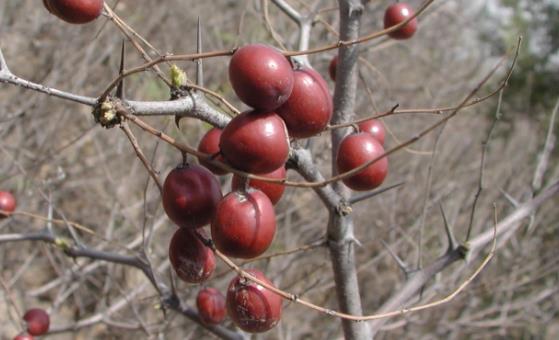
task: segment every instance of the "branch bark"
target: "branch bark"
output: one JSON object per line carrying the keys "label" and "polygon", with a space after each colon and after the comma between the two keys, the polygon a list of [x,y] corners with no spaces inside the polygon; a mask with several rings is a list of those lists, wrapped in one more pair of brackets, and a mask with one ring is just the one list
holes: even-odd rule
{"label": "branch bark", "polygon": [[[342,312],[357,315],[362,315],[362,307],[355,260],[353,218],[341,209],[329,209],[328,242],[333,269],[339,307]],[[334,96],[334,111],[332,124],[350,121],[353,115],[356,97],[357,83],[357,73],[358,45],[339,48],[339,60],[336,75],[336,86]],[[340,40],[352,40],[359,37],[360,21],[363,10],[363,6],[360,0],[340,0]],[[342,323],[345,339],[370,339],[370,331],[367,323],[350,321],[343,319]],[[332,131],[332,171],[336,174],[335,157],[340,143],[347,133],[348,129],[339,129]],[[340,183],[334,183],[333,188],[346,202],[350,197],[350,191]]]}

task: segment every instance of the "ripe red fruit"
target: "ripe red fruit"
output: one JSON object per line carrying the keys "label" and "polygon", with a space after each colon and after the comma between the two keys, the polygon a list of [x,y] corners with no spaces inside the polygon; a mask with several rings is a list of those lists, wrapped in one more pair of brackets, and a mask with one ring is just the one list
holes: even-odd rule
{"label": "ripe red fruit", "polygon": [[260,255],[268,248],[272,241],[275,233],[276,227],[275,214],[273,206],[268,197],[260,190],[250,188],[246,191],[234,191],[226,195],[220,202],[211,225],[211,235],[217,249],[226,255],[237,258],[253,258]]}
{"label": "ripe red fruit", "polygon": [[163,187],[162,200],[164,209],[169,218],[176,224],[181,227],[196,228],[202,227],[210,222],[215,211],[217,205],[222,196],[220,185],[216,178],[205,168],[201,166],[185,164],[187,165],[180,165],[171,171],[166,178]]}
{"label": "ripe red fruit", "polygon": [[226,307],[225,298],[222,293],[218,290],[214,288],[205,288],[200,290],[197,296],[196,303],[199,315],[202,321],[206,324],[211,325],[215,325],[221,323],[224,319],[226,315]]}
{"label": "ripe red fruit", "polygon": [[34,338],[33,336],[27,333],[21,333],[19,334],[12,339],[14,340],[33,340]]}
{"label": "ripe red fruit", "polygon": [[[262,191],[270,200],[274,206],[281,198],[285,190],[285,186],[284,185],[253,179],[249,179],[249,186],[257,189]],[[277,179],[284,179],[286,176],[286,170],[284,166],[283,166],[269,173],[261,174],[259,176]],[[241,177],[234,174],[231,185],[232,191],[242,189],[241,184],[242,186],[243,181]]]}
{"label": "ripe red fruit", "polygon": [[293,72],[290,62],[279,51],[272,47],[259,44],[253,44],[239,48],[233,55],[230,61],[229,68],[229,78],[233,88],[238,97],[246,104],[254,108],[269,111],[274,110],[286,101],[291,93],[293,86]]}
{"label": "ripe red fruit", "polygon": [[[198,151],[208,154],[214,155],[220,153],[219,144],[220,138],[223,130],[215,127],[206,132],[206,134],[202,138],[199,143],[198,147]],[[199,158],[200,165],[201,164],[212,172],[217,175],[223,175],[229,172],[211,164],[203,159]],[[215,159],[224,162],[224,158],[220,154],[215,157]]]}
{"label": "ripe red fruit", "polygon": [[384,145],[385,137],[385,131],[384,124],[379,120],[375,119],[371,119],[362,122],[358,124],[359,129],[361,132],[365,132],[369,133],[382,145]]}
{"label": "ripe red fruit", "polygon": [[[212,250],[204,245],[202,241],[195,235],[200,231],[182,228],[178,228],[172,238],[169,245],[169,258],[172,266],[180,279],[186,282],[193,283],[199,283],[205,281],[213,272],[215,268],[215,257]],[[206,236],[203,232],[201,235]]]}
{"label": "ripe red fruit", "polygon": [[[226,297],[228,314],[235,324],[246,332],[256,333],[268,331],[278,323],[281,317],[282,307],[282,298],[275,293],[247,279],[237,276],[230,282]],[[265,282],[271,285],[271,282],[265,277],[263,273],[257,270],[247,270],[248,273]]]}
{"label": "ripe red fruit", "polygon": [[38,308],[34,308],[28,310],[23,317],[27,324],[27,330],[29,334],[37,336],[42,335],[48,332],[50,323],[50,319],[48,314],[42,309]]}
{"label": "ripe red fruit", "polygon": [[221,136],[219,147],[223,156],[229,164],[241,170],[252,173],[265,173],[270,172],[284,165],[287,160],[289,152],[289,144],[288,135],[284,121],[276,114],[272,112],[250,111],[246,111],[234,117],[224,129]]}
{"label": "ripe red fruit", "polygon": [[[410,5],[406,3],[400,2],[389,6],[385,12],[384,21],[384,29],[394,26],[406,20],[410,17],[414,15],[414,11]],[[417,18],[414,18],[402,27],[399,29],[388,34],[391,37],[395,39],[407,39],[413,36],[417,29]]]}
{"label": "ripe red fruit", "polygon": [[330,78],[334,81],[336,80],[336,74],[338,59],[338,55],[337,55],[333,57],[329,65],[328,71],[329,71]]}
{"label": "ripe red fruit", "polygon": [[[9,192],[4,191],[0,191],[0,211],[2,211],[8,214],[12,213],[15,210],[16,206],[16,201],[14,196]],[[7,215],[0,212],[0,218],[6,217]]]}
{"label": "ripe red fruit", "polygon": [[43,0],[44,5],[48,11],[66,22],[76,24],[82,24],[90,22],[96,19],[102,12],[104,1],[102,0]]}
{"label": "ripe red fruit", "polygon": [[315,135],[324,130],[331,118],[333,110],[333,102],[327,84],[320,74],[311,68],[305,68],[294,71],[294,83],[293,90],[288,100],[275,111],[281,116],[285,122],[290,136],[298,138],[306,138]]}
{"label": "ripe red fruit", "polygon": [[[339,147],[336,158],[337,168],[339,173],[346,172],[355,168],[384,154],[384,149],[380,143],[372,136],[368,133],[362,132],[349,135],[342,140]],[[385,157],[368,166],[360,172],[350,177],[344,179],[343,181],[350,189],[361,191],[373,189],[382,184],[388,172],[388,159]]]}

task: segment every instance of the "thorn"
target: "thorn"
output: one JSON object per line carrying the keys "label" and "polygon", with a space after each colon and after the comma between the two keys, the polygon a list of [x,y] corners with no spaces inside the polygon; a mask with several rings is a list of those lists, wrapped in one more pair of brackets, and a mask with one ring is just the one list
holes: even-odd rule
{"label": "thorn", "polygon": [[[196,83],[197,85],[202,87],[204,86],[203,75],[203,63],[202,59],[197,59],[196,62],[197,66],[196,73]],[[200,17],[198,17],[197,28],[197,54],[201,54],[203,50],[202,47],[202,41],[201,22]]]}
{"label": "thorn", "polygon": [[396,255],[384,240],[380,240],[383,245],[395,261],[404,274],[406,278],[408,278],[409,272],[407,264],[400,258]]}
{"label": "thorn", "polygon": [[517,201],[510,195],[501,188],[499,188],[499,190],[504,196],[511,205],[515,208],[517,208],[519,205],[518,201]]}
{"label": "thorn", "polygon": [[449,225],[447,217],[444,210],[443,204],[441,202],[440,207],[440,209],[443,217],[445,230],[447,237],[448,243],[448,247],[447,252],[449,253],[454,250],[457,246],[457,242],[454,236],[452,229],[453,228]]}
{"label": "thorn", "polygon": [[[119,71],[119,75],[122,75],[124,71],[125,63],[125,43],[123,39],[121,49],[121,57]],[[122,99],[124,99],[124,79],[122,79],[119,83],[116,90],[116,97]]]}
{"label": "thorn", "polygon": [[391,190],[399,187],[405,184],[405,182],[401,182],[382,188],[372,191],[357,195],[354,196],[349,199],[348,202],[351,205],[362,201],[378,195]]}

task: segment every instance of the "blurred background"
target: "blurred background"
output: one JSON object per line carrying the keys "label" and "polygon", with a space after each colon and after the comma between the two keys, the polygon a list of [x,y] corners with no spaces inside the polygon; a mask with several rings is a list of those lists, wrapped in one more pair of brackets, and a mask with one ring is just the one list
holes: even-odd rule
{"label": "blurred background", "polygon": [[[494,202],[500,218],[515,210],[506,195],[520,202],[532,197],[534,174],[559,94],[559,1],[543,0],[436,1],[419,21],[419,32],[409,41],[395,41],[383,38],[362,44],[357,116],[364,117],[391,109],[396,103],[403,109],[455,106],[470,92],[505,53],[513,49],[520,34],[524,38],[517,66],[503,95],[500,120],[496,124],[487,153],[484,184],[473,223],[473,236],[491,227]],[[0,88],[0,190],[11,190],[18,199],[18,210],[45,217],[51,209],[54,217],[82,224],[95,231],[95,235],[79,234],[83,242],[92,247],[132,255],[144,246],[143,229],[153,230],[146,241],[149,261],[167,284],[171,275],[166,265],[169,240],[175,228],[164,214],[158,191],[121,130],[97,127],[87,106],[3,84]],[[445,251],[446,241],[440,209],[442,203],[459,240],[464,240],[478,183],[482,149],[496,112],[498,95],[462,111],[445,126],[434,156],[435,132],[390,157],[386,186],[404,181],[402,186],[354,206],[356,237],[363,245],[356,249],[364,310],[371,315],[406,279],[380,241],[385,241],[411,268],[417,264],[417,236],[424,223],[423,263],[429,263]],[[209,333],[174,312],[162,314],[156,292],[139,270],[104,262],[68,258],[58,247],[38,242],[0,243],[0,268],[4,289],[0,291],[0,338],[11,339],[19,330],[17,310],[39,306],[51,312],[51,327],[67,331],[46,337],[50,339],[187,339],[212,338]],[[543,206],[499,251],[480,277],[450,304],[388,321],[378,339],[474,338],[478,339],[511,338],[559,339],[559,256],[559,215],[556,200]],[[105,17],[85,26],[68,25],[49,14],[38,0],[7,0],[0,2],[0,46],[12,72],[28,80],[73,93],[95,97],[117,76],[123,35]],[[116,13],[162,53],[195,53],[197,17],[203,22],[203,42],[205,51],[228,49],[253,41],[277,45],[263,17],[264,1],[109,0]],[[335,310],[337,303],[327,248],[321,248],[248,264],[244,268],[261,268],[277,286]],[[276,208],[278,231],[269,253],[293,249],[324,238],[328,214],[313,191],[290,187]],[[254,339],[333,339],[342,337],[340,322],[286,301],[282,321],[276,328]],[[439,120],[439,115],[426,113],[390,116],[383,120],[388,131],[385,149],[392,148]],[[132,126],[143,149],[162,178],[182,160],[179,152]],[[130,76],[126,83],[126,98],[138,100],[168,100],[170,91],[152,72]],[[337,41],[337,1],[323,0],[312,32],[311,48]],[[459,261],[438,275],[425,290],[421,301],[430,301],[454,290],[473,270]],[[177,129],[172,116],[145,119],[152,125],[195,147],[209,125],[185,118]],[[227,80],[228,58],[215,58],[204,61],[205,86],[242,108]],[[290,49],[297,48],[297,27],[270,2],[269,23],[283,44]],[[0,221],[0,234],[39,231],[47,222],[29,216],[17,215]],[[362,34],[381,29],[384,11],[391,1],[366,1]],[[313,156],[327,177],[331,173],[329,139],[326,133],[312,139]],[[224,291],[233,274],[221,263],[207,285]],[[310,56],[311,64],[327,79],[327,67],[336,50]],[[542,186],[559,178],[558,149],[554,149]],[[200,286],[176,282],[181,299],[192,305]],[[477,96],[489,93],[503,80],[506,69],[502,67]],[[144,62],[128,43],[126,65],[135,66]],[[178,64],[194,79],[195,63],[183,62]],[[291,5],[304,12],[308,10],[307,1],[288,0]],[[229,192],[230,176],[222,176],[223,192]],[[58,235],[68,237],[66,226],[54,226]],[[289,171],[289,178],[301,179],[296,173]],[[421,1],[409,0],[416,9]]]}

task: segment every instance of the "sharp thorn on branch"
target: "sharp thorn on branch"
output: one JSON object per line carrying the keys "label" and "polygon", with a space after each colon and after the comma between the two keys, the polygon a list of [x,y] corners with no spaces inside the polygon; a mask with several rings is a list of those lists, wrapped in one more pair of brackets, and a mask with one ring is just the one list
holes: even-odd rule
{"label": "sharp thorn on branch", "polygon": [[368,192],[351,197],[348,201],[349,204],[352,205],[356,203],[360,202],[378,195],[391,190],[399,187],[405,184],[405,182],[400,182],[395,184],[385,187],[369,192]]}
{"label": "sharp thorn on branch", "polygon": [[[119,70],[119,76],[122,76],[124,72],[125,62],[125,43],[123,39],[121,47],[121,56]],[[116,96],[117,98],[124,99],[124,78],[122,78],[119,82],[116,89]]]}
{"label": "sharp thorn on branch", "polygon": [[404,274],[407,280],[407,277],[408,279],[410,273],[408,265],[397,255],[396,255],[384,240],[380,240],[383,245],[397,264]]}
{"label": "sharp thorn on branch", "polygon": [[457,242],[453,232],[452,226],[449,223],[442,203],[441,202],[440,207],[441,213],[443,218],[445,230],[447,237],[448,244],[447,253],[449,253],[453,251],[457,248]]}
{"label": "sharp thorn on branch", "polygon": [[519,202],[501,188],[498,189],[505,198],[512,206],[512,207],[516,208],[519,206]]}

